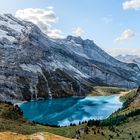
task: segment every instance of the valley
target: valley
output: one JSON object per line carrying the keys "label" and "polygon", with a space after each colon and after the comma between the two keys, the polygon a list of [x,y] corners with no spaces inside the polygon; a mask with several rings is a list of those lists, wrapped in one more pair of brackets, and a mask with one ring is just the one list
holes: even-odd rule
{"label": "valley", "polygon": [[[43,133],[44,140],[45,139],[46,132],[46,131],[50,133],[53,134],[71,138],[75,138],[75,136],[79,136],[77,137],[82,140],[85,139],[89,140],[93,138],[99,140],[104,139],[102,140],[115,139],[117,140],[122,139],[128,139],[133,140],[131,139],[138,140],[140,137],[139,133],[140,127],[140,97],[140,93],[135,90],[131,90],[127,91],[127,89],[125,92],[123,91],[118,92],[120,98],[124,103],[123,102],[123,107],[111,115],[109,118],[105,119],[99,123],[94,123],[94,121],[89,121],[83,124],[78,125],[74,126],[62,127],[54,127],[46,126],[30,122],[24,119],[22,115],[20,115],[20,112],[17,112],[13,111],[13,105],[10,105],[3,103],[0,104],[0,131],[10,133],[8,132],[18,133],[17,135],[24,134],[24,140],[25,139],[26,139],[30,136],[25,136],[26,135],[33,134],[38,133],[36,134]],[[98,87],[99,89],[98,90],[104,89],[104,87]],[[105,89],[109,91],[111,89],[106,87]],[[9,117],[9,113],[10,115],[12,117]]]}
{"label": "valley", "polygon": [[[116,58],[107,53],[102,49],[92,40],[83,38],[79,36],[68,35],[64,38],[52,38],[45,33],[35,24],[29,21],[25,21],[10,14],[0,14],[0,140],[68,140],[72,139],[87,140],[119,140],[123,139],[130,140],[140,140],[140,76],[139,57],[128,55],[124,56],[120,55]],[[126,30],[130,32],[132,30]]]}

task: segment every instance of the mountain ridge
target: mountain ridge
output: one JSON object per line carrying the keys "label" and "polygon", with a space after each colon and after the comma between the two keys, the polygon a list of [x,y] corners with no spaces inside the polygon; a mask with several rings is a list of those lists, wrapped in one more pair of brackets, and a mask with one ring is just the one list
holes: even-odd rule
{"label": "mountain ridge", "polygon": [[84,40],[80,37],[67,36],[67,38],[63,39],[54,39],[50,38],[40,30],[37,26],[30,22],[20,20],[16,18],[9,14],[0,15],[0,54],[1,58],[0,63],[0,85],[1,85],[0,89],[1,93],[0,96],[0,100],[28,100],[40,98],[45,98],[75,96],[84,96],[92,90],[93,86],[97,85],[112,86],[129,88],[133,88],[139,86],[140,72],[140,68],[136,65],[129,65],[126,63],[121,62],[109,55],[95,44],[93,41],[88,39]]}
{"label": "mountain ridge", "polygon": [[116,55],[116,59],[117,59],[121,61],[129,64],[132,63],[137,64],[140,68],[140,57],[137,55],[118,55],[117,57]]}

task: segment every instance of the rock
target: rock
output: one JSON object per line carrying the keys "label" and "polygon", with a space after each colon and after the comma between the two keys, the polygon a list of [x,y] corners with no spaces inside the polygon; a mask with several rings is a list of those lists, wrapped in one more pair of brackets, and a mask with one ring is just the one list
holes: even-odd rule
{"label": "rock", "polygon": [[89,40],[84,40],[80,37],[69,36],[65,39],[52,39],[43,33],[41,31],[37,26],[30,22],[23,21],[16,18],[9,14],[0,15],[0,100],[6,101],[25,100],[29,101],[33,99],[44,98],[53,98],[72,96],[84,96],[92,90],[93,86],[97,85],[112,86],[131,88],[137,87],[140,83],[140,71],[135,64],[134,66],[119,61],[109,55],[96,45],[93,41]]}
{"label": "rock", "polygon": [[123,62],[128,63],[128,65],[130,65],[134,66],[134,64],[136,68],[136,65],[139,66],[140,69],[140,57],[137,55],[119,55],[115,57],[117,58],[115,59],[117,59]]}

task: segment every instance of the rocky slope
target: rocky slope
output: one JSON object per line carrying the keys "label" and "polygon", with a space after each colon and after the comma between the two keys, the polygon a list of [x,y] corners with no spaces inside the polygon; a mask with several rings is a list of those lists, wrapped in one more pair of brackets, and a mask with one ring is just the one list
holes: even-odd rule
{"label": "rocky slope", "polygon": [[128,63],[134,63],[138,65],[140,68],[140,57],[136,55],[119,55],[115,58],[123,62]]}
{"label": "rocky slope", "polygon": [[0,15],[0,100],[25,100],[36,99],[41,97],[46,98],[70,96],[74,95],[79,96],[84,95],[90,91],[94,85],[105,85],[130,88],[137,87],[140,83],[140,71],[139,67],[135,64],[127,64],[119,61],[115,59],[109,55],[97,46],[93,41],[89,40],[84,40],[79,37],[68,36],[67,38],[63,39],[50,39],[47,35],[43,34],[39,28],[35,25],[29,22],[19,20],[9,14]]}

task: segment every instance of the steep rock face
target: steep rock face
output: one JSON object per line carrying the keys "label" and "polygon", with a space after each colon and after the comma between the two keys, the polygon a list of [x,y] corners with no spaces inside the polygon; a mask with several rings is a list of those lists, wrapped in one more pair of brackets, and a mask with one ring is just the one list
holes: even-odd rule
{"label": "steep rock face", "polygon": [[121,61],[129,64],[130,66],[133,62],[134,64],[132,65],[137,64],[140,68],[140,57],[136,55],[119,55],[115,58]]}
{"label": "steep rock face", "polygon": [[0,100],[11,100],[15,99],[20,100],[25,100],[36,99],[41,97],[45,98],[73,96],[82,96],[89,92],[94,85],[106,85],[124,87],[132,88],[139,86],[140,72],[138,65],[131,66],[125,63],[119,61],[115,59],[109,55],[97,46],[93,41],[89,40],[84,40],[79,37],[68,36],[66,39],[51,39],[46,35],[42,33],[38,27],[33,24],[29,22],[21,21],[17,19],[11,15],[5,14],[7,15],[0,15]]}

